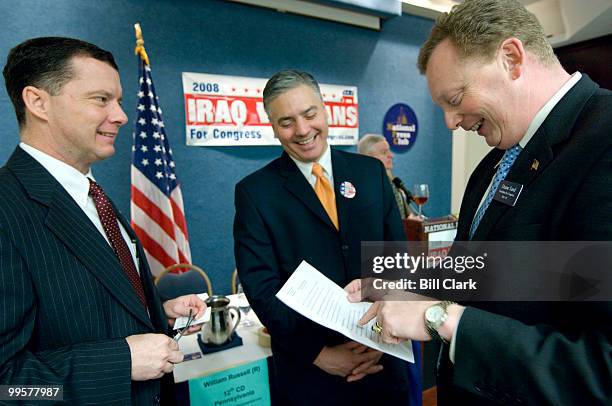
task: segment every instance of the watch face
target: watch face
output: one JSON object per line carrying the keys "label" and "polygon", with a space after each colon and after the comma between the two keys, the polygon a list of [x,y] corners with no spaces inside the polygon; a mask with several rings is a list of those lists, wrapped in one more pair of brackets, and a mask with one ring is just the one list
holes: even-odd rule
{"label": "watch face", "polygon": [[432,323],[439,323],[445,313],[445,311],[441,306],[437,305],[433,305],[426,310],[425,315],[426,320]]}

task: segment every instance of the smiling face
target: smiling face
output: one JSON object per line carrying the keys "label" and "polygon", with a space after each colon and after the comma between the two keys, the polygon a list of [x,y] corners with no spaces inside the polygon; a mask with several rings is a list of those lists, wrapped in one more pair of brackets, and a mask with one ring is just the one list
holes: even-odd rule
{"label": "smiling face", "polygon": [[443,109],[447,126],[452,130],[461,127],[465,130],[477,131],[479,135],[484,137],[488,145],[502,149],[507,149],[517,144],[526,132],[530,122],[523,104],[527,102],[521,95],[517,79],[517,67],[507,59],[502,49],[492,62],[471,58],[460,60],[455,46],[447,39],[440,43],[431,54],[426,73],[428,84],[433,101]]}
{"label": "smiling face", "polygon": [[93,162],[108,158],[115,153],[114,144],[119,128],[129,120],[120,106],[122,91],[118,72],[106,63],[90,57],[77,56],[71,59],[73,78],[64,85],[57,95],[50,95],[48,113],[49,139],[45,141],[52,155],[82,172],[86,173]]}
{"label": "smiling face", "polygon": [[286,152],[294,158],[302,162],[315,162],[320,158],[327,148],[327,138],[328,130],[327,115],[321,100],[315,92],[308,85],[301,85],[286,91],[275,98],[269,105],[269,117],[275,134]]}

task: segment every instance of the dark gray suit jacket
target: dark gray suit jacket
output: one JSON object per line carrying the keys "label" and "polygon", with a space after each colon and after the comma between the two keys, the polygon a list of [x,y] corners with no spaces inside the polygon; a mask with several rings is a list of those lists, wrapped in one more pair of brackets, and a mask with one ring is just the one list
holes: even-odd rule
{"label": "dark gray suit jacket", "polygon": [[[460,400],[469,404],[526,404],[543,405],[612,404],[612,302],[556,302],[508,302],[504,303],[469,303],[460,323],[457,337],[455,365],[451,365],[444,351],[439,371],[439,395],[441,404],[456,404]],[[506,179],[525,186],[515,207],[493,200],[472,239],[478,241],[612,241],[612,92],[600,88],[585,75],[557,104],[516,161]],[[503,152],[494,148],[480,163],[469,180],[461,208],[456,240],[467,241],[470,226],[480,201],[490,182]],[[531,168],[534,160],[540,161],[537,170]]]}
{"label": "dark gray suit jacket", "polygon": [[[65,190],[38,162],[18,147],[0,172],[0,384],[23,385],[63,385],[64,400],[71,404],[129,404],[148,405],[160,402],[161,380],[132,383],[130,350],[124,337],[143,333],[166,332],[168,327],[142,248],[138,243],[139,270],[147,298],[150,317],[138,299],[109,244]],[[137,240],[128,223],[119,215],[121,221],[133,240]]]}

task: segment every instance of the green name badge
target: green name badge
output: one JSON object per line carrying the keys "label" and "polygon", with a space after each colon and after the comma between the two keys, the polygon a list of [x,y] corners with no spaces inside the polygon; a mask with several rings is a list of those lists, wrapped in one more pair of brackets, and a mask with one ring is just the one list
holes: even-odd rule
{"label": "green name badge", "polygon": [[238,405],[249,405],[258,406],[270,405],[270,394],[267,362],[265,358],[257,361],[224,370],[220,372],[200,378],[189,380],[189,386],[190,404],[195,405],[225,406]]}

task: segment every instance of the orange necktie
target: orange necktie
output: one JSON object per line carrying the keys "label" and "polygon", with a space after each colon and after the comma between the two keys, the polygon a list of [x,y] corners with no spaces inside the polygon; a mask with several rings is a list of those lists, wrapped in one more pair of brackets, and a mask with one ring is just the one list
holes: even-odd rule
{"label": "orange necktie", "polygon": [[312,174],[316,176],[316,182],[314,188],[316,194],[336,229],[339,229],[337,212],[334,191],[329,181],[325,176],[321,165],[315,162],[312,169]]}

